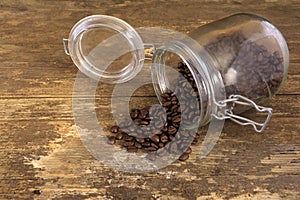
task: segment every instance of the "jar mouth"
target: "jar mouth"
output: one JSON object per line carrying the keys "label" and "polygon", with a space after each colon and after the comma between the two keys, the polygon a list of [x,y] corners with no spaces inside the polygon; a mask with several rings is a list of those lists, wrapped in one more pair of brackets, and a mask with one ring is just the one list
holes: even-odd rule
{"label": "jar mouth", "polygon": [[188,68],[195,82],[199,96],[199,125],[202,126],[208,123],[211,119],[212,114],[215,114],[221,110],[217,105],[216,102],[220,101],[225,99],[226,97],[224,86],[221,75],[218,71],[213,69],[213,61],[209,54],[205,50],[205,49],[199,46],[193,41],[188,40],[186,41],[173,41],[160,47],[155,50],[152,60],[151,68],[153,85],[155,91],[158,98],[161,103],[161,95],[169,89],[167,88],[173,88],[170,84],[169,78],[166,74],[166,57],[167,53],[171,52],[177,55],[180,59]]}
{"label": "jar mouth", "polygon": [[[93,15],[82,19],[74,25],[69,35],[68,44],[68,48],[71,58],[80,71],[89,77],[102,82],[115,83],[120,83],[128,81],[137,75],[140,71],[143,65],[144,59],[144,46],[141,38],[134,28],[124,21],[115,17],[103,15]],[[117,67],[110,69],[112,65],[117,59],[119,63],[114,65],[119,67]]]}

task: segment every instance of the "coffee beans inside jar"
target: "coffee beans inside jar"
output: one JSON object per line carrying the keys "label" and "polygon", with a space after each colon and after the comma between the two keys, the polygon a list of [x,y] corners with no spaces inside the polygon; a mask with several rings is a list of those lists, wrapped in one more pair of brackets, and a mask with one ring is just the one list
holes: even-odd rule
{"label": "coffee beans inside jar", "polygon": [[208,51],[218,60],[219,64],[218,68],[222,75],[224,82],[227,95],[235,94],[239,94],[252,99],[256,99],[271,96],[276,93],[283,79],[284,69],[283,58],[278,51],[270,52],[268,50],[264,45],[258,44],[249,40],[240,32],[236,32],[231,35],[220,36],[213,42],[205,46],[206,50]]}

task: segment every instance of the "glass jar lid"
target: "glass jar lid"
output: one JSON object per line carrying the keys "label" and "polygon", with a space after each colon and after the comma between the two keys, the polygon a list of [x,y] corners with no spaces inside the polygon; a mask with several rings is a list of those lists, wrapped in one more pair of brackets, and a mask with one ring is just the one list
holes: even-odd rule
{"label": "glass jar lid", "polygon": [[115,17],[103,15],[93,15],[82,19],[74,25],[70,32],[68,39],[63,39],[65,51],[71,58],[79,70],[89,77],[102,82],[115,83],[120,83],[125,82],[133,78],[142,68],[144,60],[144,46],[141,38],[134,28],[124,21]]}

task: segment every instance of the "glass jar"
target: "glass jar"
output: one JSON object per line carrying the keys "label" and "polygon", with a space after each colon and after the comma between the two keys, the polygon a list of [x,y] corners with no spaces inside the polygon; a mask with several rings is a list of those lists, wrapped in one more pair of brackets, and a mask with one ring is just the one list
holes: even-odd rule
{"label": "glass jar", "polygon": [[[189,34],[194,41],[184,43],[176,41],[173,41],[156,49],[153,56],[153,61],[156,65],[152,69],[154,85],[156,93],[161,96],[169,86],[168,77],[163,73],[167,60],[172,60],[173,54],[177,54],[183,60],[185,67],[192,75],[199,93],[199,99],[201,107],[200,114],[200,126],[210,122],[212,113],[217,119],[230,119],[242,125],[252,125],[258,133],[263,131],[271,117],[272,109],[256,105],[275,95],[286,78],[289,64],[289,54],[287,45],[284,38],[277,28],[264,18],[251,14],[242,13],[233,15],[200,27],[194,30]],[[264,123],[259,123],[237,115],[252,107],[256,108],[259,112],[268,112],[268,115]],[[226,107],[225,111],[214,111],[221,107]],[[195,40],[200,46],[194,48],[194,42]],[[223,86],[226,94],[221,94]],[[212,105],[216,105],[213,111]],[[224,100],[215,101],[224,98]]]}
{"label": "glass jar", "polygon": [[[72,59],[78,68],[89,77],[109,83],[124,83],[132,79],[140,72],[146,59],[151,59],[151,70],[153,86],[159,100],[163,104],[163,95],[171,90],[180,96],[180,90],[186,86],[181,84],[182,78],[187,79],[192,87],[191,96],[196,96],[199,102],[199,112],[193,112],[198,115],[197,120],[202,127],[214,118],[219,120],[230,119],[242,125],[252,125],[257,132],[263,131],[271,117],[272,109],[257,105],[276,93],[286,78],[289,61],[289,54],[286,42],[279,30],[265,19],[255,15],[242,13],[233,15],[197,28],[185,37],[175,37],[159,44],[149,41],[145,42],[141,34],[125,22],[114,17],[102,15],[90,16],[79,21],[72,29],[68,39],[63,39],[65,51]],[[244,111],[253,107],[258,111],[268,113],[266,120],[262,124],[238,115]],[[124,58],[129,55],[129,59],[120,60],[116,65],[108,70],[107,66],[113,63],[116,58],[124,54]],[[166,67],[172,66],[179,74],[169,73]],[[145,49],[150,50],[150,57],[145,56]]]}

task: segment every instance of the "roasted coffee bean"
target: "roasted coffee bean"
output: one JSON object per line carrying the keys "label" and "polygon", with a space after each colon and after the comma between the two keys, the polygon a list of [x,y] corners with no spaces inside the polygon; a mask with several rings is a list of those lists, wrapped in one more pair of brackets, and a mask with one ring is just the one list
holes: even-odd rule
{"label": "roasted coffee bean", "polygon": [[170,97],[170,93],[166,92],[165,94],[164,92],[161,96],[164,98],[169,98]]}
{"label": "roasted coffee bean", "polygon": [[171,101],[172,106],[173,105],[177,105],[177,101]]}
{"label": "roasted coffee bean", "polygon": [[187,153],[183,153],[179,158],[178,160],[183,161],[187,160],[189,158],[189,154]]}
{"label": "roasted coffee bean", "polygon": [[130,142],[125,141],[124,143],[123,141],[123,146],[126,147],[133,146],[134,144],[134,142],[132,141],[128,141]]}
{"label": "roasted coffee bean", "polygon": [[172,105],[172,102],[171,101],[167,101],[163,103],[164,108],[165,107],[168,107]]}
{"label": "roasted coffee bean", "polygon": [[135,147],[133,146],[129,146],[128,145],[127,150],[129,153],[134,153],[138,151],[139,150]]}
{"label": "roasted coffee bean", "polygon": [[145,138],[135,138],[135,139],[138,143],[142,143],[145,142]]}
{"label": "roasted coffee bean", "polygon": [[151,140],[155,143],[159,143],[160,139],[159,136],[155,135],[154,134],[151,138]]}
{"label": "roasted coffee bean", "polygon": [[177,130],[174,126],[169,126],[168,129],[168,133],[170,134],[174,134],[178,131]]}
{"label": "roasted coffee bean", "polygon": [[173,124],[174,123],[178,123],[181,122],[181,116],[179,115],[175,115],[172,119]]}
{"label": "roasted coffee bean", "polygon": [[150,147],[151,145],[151,143],[147,141],[143,143],[142,142],[142,146],[146,147]]}
{"label": "roasted coffee bean", "polygon": [[153,133],[153,134],[158,135],[162,134],[162,131],[160,130],[155,130]]}
{"label": "roasted coffee bean", "polygon": [[115,137],[116,140],[122,140],[123,138],[123,133],[122,132],[118,132]]}
{"label": "roasted coffee bean", "polygon": [[162,134],[160,138],[161,142],[163,143],[167,143],[168,141],[168,137],[164,134]]}
{"label": "roasted coffee bean", "polygon": [[141,149],[142,147],[142,145],[140,143],[136,142],[135,141],[135,146],[137,149]]}
{"label": "roasted coffee bean", "polygon": [[160,142],[158,145],[159,148],[163,148],[165,146],[164,143]]}
{"label": "roasted coffee bean", "polygon": [[125,135],[123,139],[126,141],[130,141],[129,142],[134,140],[134,137],[129,135]]}
{"label": "roasted coffee bean", "polygon": [[150,122],[145,120],[142,120],[140,123],[140,125],[149,125]]}
{"label": "roasted coffee bean", "polygon": [[141,125],[142,119],[137,118],[137,119],[134,120],[135,125]]}
{"label": "roasted coffee bean", "polygon": [[158,149],[156,148],[151,146],[144,149],[147,151],[156,151]]}
{"label": "roasted coffee bean", "polygon": [[140,119],[144,119],[148,116],[149,112],[148,110],[144,108],[145,109],[141,109],[140,112],[139,117]]}
{"label": "roasted coffee bean", "polygon": [[130,113],[130,115],[133,120],[137,118],[139,115],[139,110],[137,109],[132,109]]}
{"label": "roasted coffee bean", "polygon": [[110,129],[111,133],[118,133],[119,131],[119,127],[117,126],[112,126]]}
{"label": "roasted coffee bean", "polygon": [[185,153],[190,154],[192,151],[191,147],[187,147],[189,148],[185,151]]}
{"label": "roasted coffee bean", "polygon": [[165,127],[165,126],[160,130],[163,132],[167,132],[168,131],[168,127]]}

